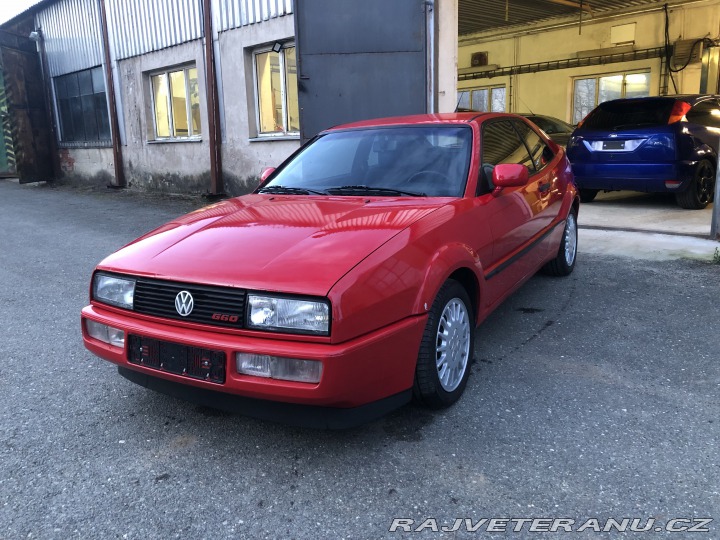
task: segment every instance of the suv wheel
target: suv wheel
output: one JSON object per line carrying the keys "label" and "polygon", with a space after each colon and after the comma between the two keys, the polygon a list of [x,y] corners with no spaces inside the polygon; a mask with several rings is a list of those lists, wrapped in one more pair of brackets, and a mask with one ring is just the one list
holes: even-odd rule
{"label": "suv wheel", "polygon": [[697,164],[693,178],[685,191],[676,194],[677,203],[683,208],[688,209],[704,209],[714,198],[715,172],[713,165],[707,160],[702,160]]}

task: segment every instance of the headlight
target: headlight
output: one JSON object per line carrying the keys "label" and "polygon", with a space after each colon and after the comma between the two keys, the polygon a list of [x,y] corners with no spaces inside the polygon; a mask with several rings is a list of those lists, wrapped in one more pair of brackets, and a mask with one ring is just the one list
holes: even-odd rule
{"label": "headlight", "polygon": [[115,306],[128,309],[133,309],[135,280],[121,278],[100,273],[96,273],[94,277],[92,292],[93,299]]}
{"label": "headlight", "polygon": [[303,300],[250,294],[248,297],[247,328],[282,331],[295,331],[325,335],[329,334],[330,312],[328,303],[321,301]]}

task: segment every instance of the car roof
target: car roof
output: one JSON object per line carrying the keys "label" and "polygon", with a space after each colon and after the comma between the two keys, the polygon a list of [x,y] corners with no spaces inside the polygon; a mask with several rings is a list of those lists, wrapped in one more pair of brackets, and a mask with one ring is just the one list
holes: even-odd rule
{"label": "car roof", "polygon": [[366,120],[359,121],[335,126],[323,131],[326,132],[350,129],[373,127],[432,124],[436,125],[445,124],[450,124],[469,123],[481,120],[487,117],[504,116],[513,116],[505,113],[459,112],[461,113],[440,113],[399,116]]}
{"label": "car roof", "polygon": [[720,98],[720,95],[712,94],[676,94],[674,95],[654,96],[650,96],[618,99],[607,101],[598,105],[599,106],[605,103],[626,102],[648,101],[655,100],[680,100],[688,102],[692,105],[696,102],[708,98]]}

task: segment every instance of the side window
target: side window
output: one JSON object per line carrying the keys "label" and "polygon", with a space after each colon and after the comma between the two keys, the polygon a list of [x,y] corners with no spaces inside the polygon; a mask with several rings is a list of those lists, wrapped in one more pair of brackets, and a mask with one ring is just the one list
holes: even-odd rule
{"label": "side window", "polygon": [[481,167],[478,194],[486,193],[494,189],[492,182],[492,171],[495,165],[508,163],[513,164],[522,164],[527,166],[532,174],[535,171],[531,158],[525,145],[509,121],[490,122],[483,125],[481,143]]}
{"label": "side window", "polygon": [[709,127],[716,127],[720,128],[720,108],[715,100],[708,100],[696,104],[686,115],[687,120],[690,122]]}
{"label": "side window", "polygon": [[481,148],[482,154],[482,163],[488,163],[494,165],[507,163],[518,164],[523,164],[532,168],[532,161],[526,147],[512,126],[509,121],[491,122],[483,127],[482,144]]}
{"label": "side window", "polygon": [[[530,154],[535,170],[540,171],[552,160],[554,154],[541,138],[532,128],[522,121],[513,121],[513,125],[515,126],[530,152]],[[529,167],[531,175],[533,172],[532,168]]]}

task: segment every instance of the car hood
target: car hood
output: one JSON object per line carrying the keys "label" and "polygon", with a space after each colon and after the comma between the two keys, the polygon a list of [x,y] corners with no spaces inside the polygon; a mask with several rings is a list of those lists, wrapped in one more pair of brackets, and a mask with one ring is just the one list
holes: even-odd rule
{"label": "car hood", "polygon": [[219,203],[194,212],[171,222],[145,235],[105,259],[97,268],[104,270],[188,282],[322,296],[344,275],[377,248],[414,222],[447,203],[449,199],[329,197],[248,195]]}

